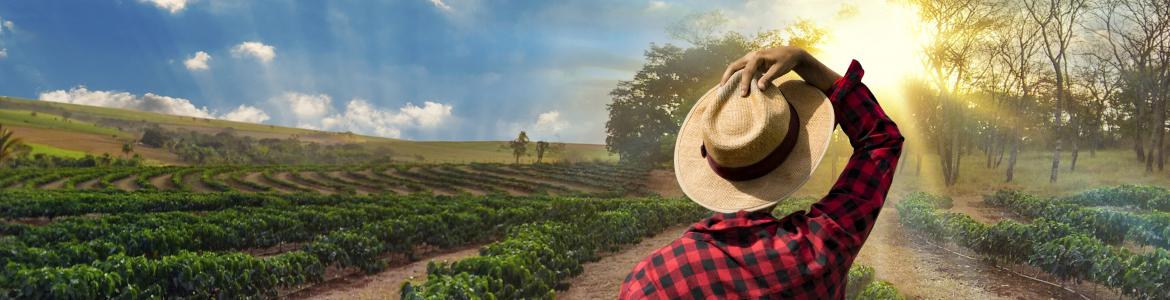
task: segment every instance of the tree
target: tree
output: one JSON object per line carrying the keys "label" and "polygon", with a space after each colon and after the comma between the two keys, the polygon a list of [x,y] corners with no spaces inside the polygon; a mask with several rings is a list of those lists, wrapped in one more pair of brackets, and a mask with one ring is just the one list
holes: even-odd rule
{"label": "tree", "polygon": [[928,74],[925,88],[931,89],[933,96],[921,98],[927,103],[915,103],[920,109],[917,115],[937,115],[932,123],[919,118],[917,126],[927,132],[926,139],[934,144],[940,158],[945,186],[951,186],[957,182],[968,124],[968,109],[971,105],[968,91],[974,84],[972,68],[986,33],[997,25],[1001,7],[984,0],[913,0],[923,21],[924,30],[934,35],[934,40],[923,48],[924,58],[923,62]]}
{"label": "tree", "polygon": [[[1052,165],[1050,175],[1050,182],[1056,182],[1058,176],[1062,143],[1067,132],[1062,128],[1065,116],[1065,104],[1069,102],[1068,79],[1068,53],[1076,31],[1077,20],[1083,10],[1087,5],[1085,0],[1024,0],[1026,10],[1039,27],[1041,47],[1052,68],[1054,79],[1055,103],[1052,117],[1054,137]],[[1077,145],[1075,136],[1072,140],[1074,149]]]}
{"label": "tree", "polygon": [[536,150],[537,158],[536,163],[542,163],[542,160],[549,146],[549,143],[544,141],[538,141],[536,144]]}
{"label": "tree", "polygon": [[527,151],[527,144],[529,143],[529,139],[525,131],[521,131],[517,137],[517,138],[509,142],[509,147],[512,151],[516,164],[519,164],[520,157],[526,155]]}
{"label": "tree", "polygon": [[122,152],[125,156],[129,156],[130,153],[134,152],[134,147],[133,142],[128,142],[123,144],[121,150]]}
{"label": "tree", "polygon": [[0,123],[0,163],[15,157],[26,151],[22,138],[14,137],[14,132],[13,132],[5,128]]}
{"label": "tree", "polygon": [[[995,32],[995,43],[992,49],[992,60],[1001,66],[1000,71],[1007,72],[1012,86],[1007,91],[1008,96],[1013,98],[1012,105],[1001,106],[1006,114],[1006,125],[1009,129],[1007,142],[1011,145],[1008,156],[1008,162],[1005,172],[1005,182],[1012,182],[1014,178],[1014,173],[1023,137],[1023,131],[1030,125],[1025,121],[1031,119],[1025,113],[1031,110],[1025,109],[1035,103],[1033,89],[1038,79],[1035,75],[1037,67],[1033,60],[1038,50],[1037,41],[1034,37],[1039,30],[1026,14],[1022,13],[1022,7],[1013,6],[1008,9],[1008,14],[1002,18],[1004,23]],[[1014,1],[1012,5],[1023,5]]]}
{"label": "tree", "polygon": [[[1170,39],[1170,5],[1163,0],[1105,0],[1093,15],[1101,27],[1089,31],[1097,34],[1102,41],[1110,59],[1101,62],[1107,62],[1117,71],[1122,83],[1121,91],[1130,102],[1132,116],[1128,118],[1129,128],[1126,132],[1132,136],[1134,152],[1138,159],[1147,162],[1147,171],[1152,171],[1156,149],[1160,167],[1163,155],[1161,137],[1164,133],[1165,114],[1167,95],[1168,60],[1170,56],[1167,44]],[[1147,139],[1146,134],[1149,134],[1148,141],[1152,143],[1147,151],[1146,145]],[[1159,82],[1163,83],[1159,92]]]}

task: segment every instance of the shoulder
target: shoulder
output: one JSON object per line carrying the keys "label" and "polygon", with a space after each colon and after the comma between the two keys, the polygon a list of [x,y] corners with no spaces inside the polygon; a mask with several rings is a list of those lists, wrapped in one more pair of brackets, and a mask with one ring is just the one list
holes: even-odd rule
{"label": "shoulder", "polygon": [[[663,290],[663,280],[675,280],[696,273],[692,268],[695,258],[702,257],[695,252],[700,248],[706,249],[707,244],[695,240],[684,235],[670,244],[656,250],[648,255],[633,268],[623,282],[619,299],[636,299],[659,298],[663,297],[670,298],[670,289]],[[673,285],[673,282],[667,284]]]}

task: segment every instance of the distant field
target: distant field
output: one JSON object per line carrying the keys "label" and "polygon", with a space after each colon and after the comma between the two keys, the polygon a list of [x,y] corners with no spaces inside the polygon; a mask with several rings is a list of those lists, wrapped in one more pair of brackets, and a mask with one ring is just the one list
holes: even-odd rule
{"label": "distant field", "polygon": [[114,137],[115,136],[122,138],[133,137],[132,133],[122,131],[115,128],[103,127],[89,122],[74,120],[65,120],[62,116],[39,112],[34,116],[32,111],[24,110],[14,110],[0,109],[0,124],[10,125],[14,126],[50,129],[81,133],[87,133]]}
{"label": "distant field", "polygon": [[46,145],[31,143],[27,143],[25,144],[31,148],[30,154],[43,154],[53,156],[69,158],[79,158],[84,157],[87,153],[79,151],[67,150],[54,147]]}
{"label": "distant field", "polygon": [[[514,161],[510,150],[501,148],[502,141],[415,141],[258,124],[170,115],[111,108],[79,105],[6,97],[0,97],[0,123],[17,131],[17,135],[29,142],[60,149],[99,155],[103,153],[119,154],[121,145],[133,137],[139,136],[141,127],[149,125],[158,125],[171,130],[187,130],[210,134],[230,130],[239,135],[257,138],[288,138],[295,137],[303,141],[327,144],[350,143],[368,143],[389,145],[397,160],[413,162],[445,163],[488,162],[504,163]],[[608,155],[603,145],[585,144],[567,144],[564,151],[546,156],[544,161],[616,161],[617,157]],[[182,164],[175,155],[162,150],[139,146],[134,150],[145,158],[167,164]],[[522,163],[535,161],[535,142],[529,148],[529,156],[521,158]],[[107,122],[113,119],[122,129],[111,126],[103,126],[94,122]],[[66,112],[72,113],[67,122],[60,114]],[[35,110],[37,116],[31,116]]]}

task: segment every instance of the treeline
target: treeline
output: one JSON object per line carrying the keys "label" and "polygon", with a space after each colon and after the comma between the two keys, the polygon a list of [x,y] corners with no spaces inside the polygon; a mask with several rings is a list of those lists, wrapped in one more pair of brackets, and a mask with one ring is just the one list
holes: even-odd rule
{"label": "treeline", "polygon": [[352,143],[338,144],[325,144],[303,141],[296,138],[279,139],[275,138],[263,138],[259,139],[248,136],[238,135],[230,129],[213,134],[209,134],[192,131],[181,131],[169,130],[159,127],[149,127],[144,129],[142,137],[138,142],[145,146],[164,149],[175,154],[184,162],[195,164],[350,164],[390,162],[395,156],[394,151],[387,146]]}
{"label": "treeline", "polygon": [[[948,185],[956,183],[963,155],[978,150],[986,154],[986,167],[997,168],[1006,161],[1005,180],[1012,181],[1019,152],[1024,146],[1051,151],[1050,182],[1056,182],[1062,167],[1075,171],[1080,152],[1088,150],[1091,157],[1099,147],[1129,143],[1137,159],[1146,163],[1146,171],[1162,170],[1165,157],[1164,142],[1167,102],[1170,92],[1170,6],[1165,0],[916,0],[924,29],[935,34],[935,39],[922,53],[927,76],[910,81],[905,88],[918,132],[940,157],[944,178]],[[1065,151],[1071,161],[1060,161]]]}

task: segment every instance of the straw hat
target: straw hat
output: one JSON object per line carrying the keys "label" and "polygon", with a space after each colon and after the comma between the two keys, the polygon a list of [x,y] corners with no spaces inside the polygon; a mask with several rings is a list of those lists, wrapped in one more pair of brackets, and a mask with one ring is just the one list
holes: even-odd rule
{"label": "straw hat", "polygon": [[773,85],[762,91],[757,86],[758,74],[752,79],[750,96],[741,98],[736,90],[741,79],[740,70],[731,76],[727,83],[713,88],[698,100],[686,117],[679,131],[674,152],[674,166],[677,179],[683,191],[689,198],[710,210],[727,213],[743,210],[752,211],[762,209],[777,203],[795,191],[805,183],[821,160],[827,148],[835,123],[832,105],[820,90],[802,81],[788,80],[777,87]]}

